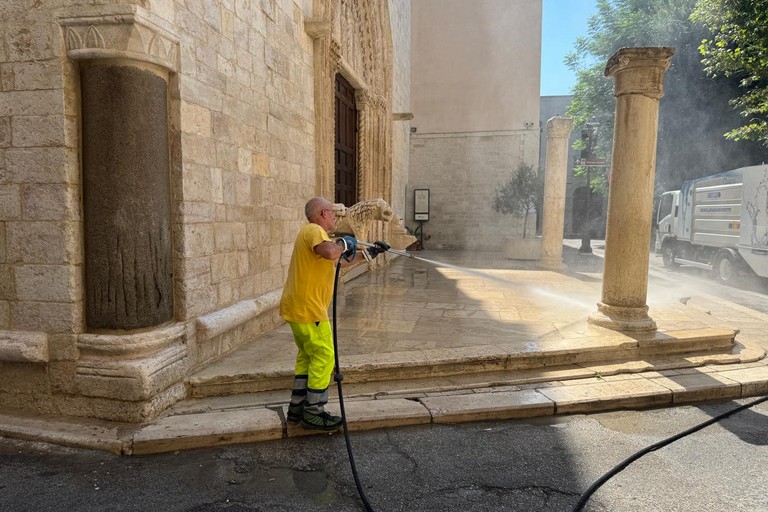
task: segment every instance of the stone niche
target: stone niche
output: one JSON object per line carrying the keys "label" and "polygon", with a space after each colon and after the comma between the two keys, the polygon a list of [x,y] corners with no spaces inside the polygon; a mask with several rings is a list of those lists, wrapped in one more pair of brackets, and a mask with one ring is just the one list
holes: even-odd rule
{"label": "stone niche", "polygon": [[121,421],[143,421],[184,397],[183,379],[193,366],[188,350],[186,323],[174,320],[171,194],[171,151],[169,83],[179,68],[179,44],[174,34],[149,12],[137,6],[113,6],[89,13],[79,8],[76,15],[60,17],[68,58],[76,62],[80,73],[80,83],[85,304],[85,332],[77,335],[76,346],[79,355],[72,368],[63,367],[58,374],[57,390],[69,397],[55,402],[60,413],[92,416]]}

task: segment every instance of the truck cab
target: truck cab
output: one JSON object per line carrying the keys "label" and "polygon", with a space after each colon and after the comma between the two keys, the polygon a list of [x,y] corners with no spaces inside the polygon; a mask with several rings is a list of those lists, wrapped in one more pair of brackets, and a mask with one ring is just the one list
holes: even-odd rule
{"label": "truck cab", "polygon": [[[665,265],[669,266],[671,263],[672,252],[668,251],[669,255],[665,257],[664,252],[665,246],[669,247],[673,240],[677,240],[678,232],[677,228],[679,209],[680,191],[670,191],[662,194],[657,211],[656,226],[656,236],[654,248],[656,254],[661,254],[664,259]],[[670,261],[665,261],[668,256]]]}

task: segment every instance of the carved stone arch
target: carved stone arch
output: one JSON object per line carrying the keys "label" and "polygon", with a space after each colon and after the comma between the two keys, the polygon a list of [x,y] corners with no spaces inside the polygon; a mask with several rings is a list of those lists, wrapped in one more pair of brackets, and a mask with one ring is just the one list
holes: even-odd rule
{"label": "carved stone arch", "polygon": [[340,73],[356,88],[356,100],[358,111],[358,194],[360,201],[381,198],[388,202],[392,201],[391,139],[392,135],[392,40],[387,0],[315,0],[314,10],[316,17],[305,22],[305,29],[314,39],[315,105],[316,137],[315,142],[318,195],[334,198],[334,86],[336,74]]}

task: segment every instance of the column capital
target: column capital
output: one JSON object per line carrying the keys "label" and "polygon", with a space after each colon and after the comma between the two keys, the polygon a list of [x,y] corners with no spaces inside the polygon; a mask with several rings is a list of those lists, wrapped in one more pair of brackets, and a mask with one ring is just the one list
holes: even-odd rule
{"label": "column capital", "polygon": [[664,75],[670,64],[670,60],[676,49],[669,47],[633,47],[620,49],[610,57],[605,69],[605,76],[614,77],[616,81],[614,95],[618,96],[626,94],[639,94],[658,99],[663,96],[663,89]]}
{"label": "column capital", "polygon": [[130,11],[110,14],[94,14],[84,13],[78,16],[61,17],[59,21],[64,30],[67,55],[71,60],[126,59],[155,64],[175,73],[179,70],[179,42],[175,34],[161,27],[144,14],[143,10],[137,7]]}
{"label": "column capital", "polygon": [[551,118],[547,122],[547,131],[548,137],[557,138],[569,138],[573,123],[573,118],[556,116]]}

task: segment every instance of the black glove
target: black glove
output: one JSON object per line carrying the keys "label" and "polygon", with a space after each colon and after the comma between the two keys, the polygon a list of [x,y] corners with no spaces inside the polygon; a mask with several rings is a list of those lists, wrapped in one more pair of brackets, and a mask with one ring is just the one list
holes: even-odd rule
{"label": "black glove", "polygon": [[341,256],[347,261],[351,262],[355,259],[357,247],[357,241],[353,236],[346,235],[340,239],[344,245],[344,251]]}
{"label": "black glove", "polygon": [[375,258],[381,253],[388,251],[390,247],[386,242],[382,241],[377,241],[373,243],[373,247],[369,247],[367,250],[371,258]]}

